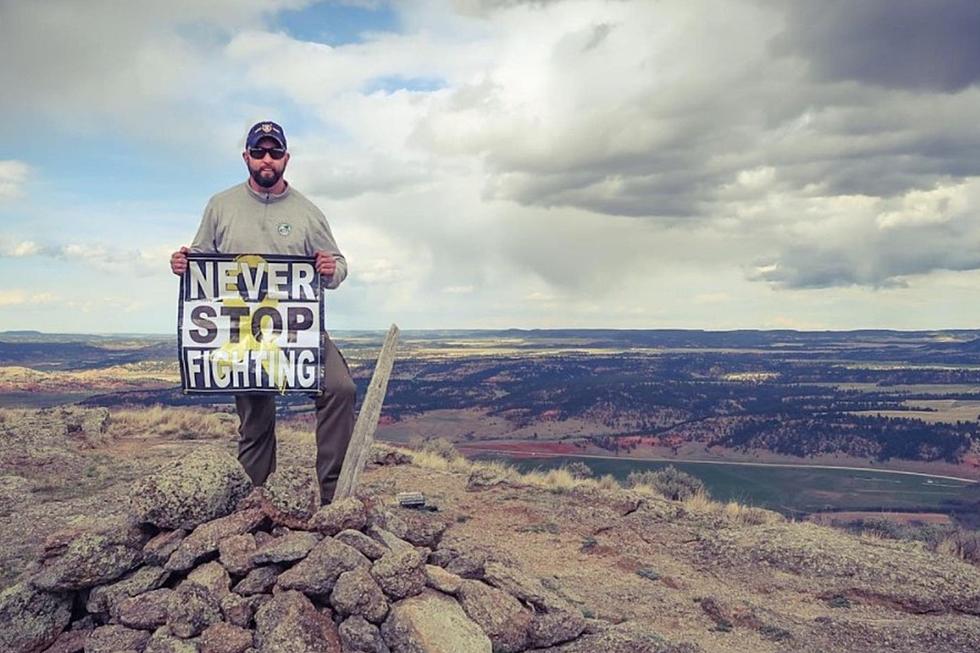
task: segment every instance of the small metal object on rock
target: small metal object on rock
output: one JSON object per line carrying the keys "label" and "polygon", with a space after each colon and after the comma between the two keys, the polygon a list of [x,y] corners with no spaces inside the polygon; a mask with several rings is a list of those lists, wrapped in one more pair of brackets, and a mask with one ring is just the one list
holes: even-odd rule
{"label": "small metal object on rock", "polygon": [[426,499],[421,492],[401,492],[396,495],[396,498],[399,504],[404,507],[422,507],[426,505]]}

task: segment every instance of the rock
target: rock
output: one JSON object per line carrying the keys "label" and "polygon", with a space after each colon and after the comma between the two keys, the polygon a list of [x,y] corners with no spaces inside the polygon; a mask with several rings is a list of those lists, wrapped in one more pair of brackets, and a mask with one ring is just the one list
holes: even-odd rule
{"label": "rock", "polygon": [[168,608],[168,616],[167,621],[171,633],[176,636],[185,639],[198,635],[208,626],[221,621],[220,601],[204,587],[195,583],[185,581],[173,592]]}
{"label": "rock", "polygon": [[92,588],[89,593],[86,608],[90,613],[112,614],[114,606],[122,600],[163,586],[171,574],[161,567],[153,565],[141,567],[125,577],[111,584]]}
{"label": "rock", "polygon": [[414,550],[414,546],[410,543],[400,538],[384,528],[377,526],[372,526],[367,529],[369,535],[388,549],[392,551],[399,550]]}
{"label": "rock", "polygon": [[389,548],[358,530],[347,529],[338,533],[334,538],[358,550],[366,557],[373,561],[380,558],[389,551]]}
{"label": "rock", "polygon": [[253,646],[253,637],[251,632],[242,628],[225,623],[219,622],[208,627],[199,637],[200,653],[243,653]]}
{"label": "rock", "polygon": [[519,601],[507,593],[475,580],[463,580],[457,597],[465,613],[477,623],[490,638],[495,652],[512,653],[523,650],[526,646],[532,615]]}
{"label": "rock", "polygon": [[580,612],[569,610],[556,610],[556,611],[540,613],[534,615],[528,629],[528,635],[530,644],[535,647],[546,647],[575,639],[582,634],[586,626],[586,620]]}
{"label": "rock", "polygon": [[219,560],[229,573],[239,575],[245,575],[256,566],[252,561],[252,555],[257,548],[255,537],[251,532],[239,535],[232,535],[221,540],[218,547],[219,553]]}
{"label": "rock", "polygon": [[279,562],[291,562],[304,558],[320,539],[318,535],[305,531],[292,531],[269,542],[256,550],[252,557],[252,562],[257,565]]}
{"label": "rock", "polygon": [[416,546],[435,547],[438,543],[439,539],[450,523],[448,519],[440,513],[403,508],[399,507],[384,511],[385,528],[401,538]]}
{"label": "rock", "polygon": [[[310,467],[286,466],[277,468],[268,478],[264,485],[264,494],[274,511],[270,516],[274,523],[288,522],[283,525],[291,525],[297,522],[304,523],[311,517],[320,505],[319,486],[315,471]],[[275,519],[278,515],[285,519]]]}
{"label": "rock", "polygon": [[330,604],[342,615],[359,615],[374,623],[381,623],[387,614],[388,606],[384,593],[372,577],[367,568],[362,567],[340,574],[337,580],[330,597]]}
{"label": "rock", "polygon": [[353,615],[340,624],[338,631],[343,649],[347,651],[355,651],[359,653],[390,653],[389,647],[385,644],[378,627],[358,615]]}
{"label": "rock", "polygon": [[413,549],[404,549],[390,552],[374,563],[371,568],[371,574],[383,591],[395,601],[421,592],[426,586],[425,562],[422,556]]}
{"label": "rock", "polygon": [[571,610],[574,606],[555,592],[546,588],[538,579],[534,578],[522,571],[494,561],[489,561],[484,564],[483,580],[489,584],[510,594],[520,600],[533,605],[540,610]]}
{"label": "rock", "polygon": [[339,638],[331,618],[327,615],[320,613],[304,595],[296,591],[283,591],[274,597],[259,609],[256,615],[256,648],[261,652],[318,653],[340,653],[341,649]]}
{"label": "rock", "polygon": [[213,595],[219,598],[219,599],[230,592],[231,581],[228,572],[222,565],[213,561],[197,567],[189,573],[186,580],[193,582],[206,588]]}
{"label": "rock", "polygon": [[467,482],[467,490],[472,491],[478,491],[499,485],[506,485],[510,483],[507,478],[494,470],[486,467],[475,467],[469,474]]}
{"label": "rock", "polygon": [[262,511],[257,509],[238,511],[232,514],[200,525],[182,541],[177,549],[170,557],[165,565],[165,569],[172,571],[183,571],[191,568],[201,559],[216,552],[220,541],[229,536],[244,534],[258,529],[265,521],[266,517]]}
{"label": "rock", "polygon": [[31,583],[37,587],[51,591],[71,591],[89,588],[115,580],[135,567],[142,559],[142,550],[147,538],[142,530],[131,524],[118,524],[100,531],[90,532],[75,530],[62,531],[50,537],[44,546],[44,552],[32,570]]}
{"label": "rock", "polygon": [[276,565],[272,565],[255,569],[239,582],[232,590],[239,595],[246,596],[270,592],[277,582],[278,577],[282,572],[282,568]]}
{"label": "rock", "polygon": [[382,466],[391,465],[399,465],[411,463],[412,459],[409,455],[390,447],[374,443],[369,451],[368,463]]}
{"label": "rock", "polygon": [[689,644],[672,644],[657,634],[634,622],[625,622],[596,633],[583,635],[571,642],[548,648],[535,649],[535,653],[595,653],[599,651],[606,653],[696,653],[701,649]]}
{"label": "rock", "polygon": [[429,562],[463,578],[474,579],[483,579],[484,569],[489,557],[488,553],[482,549],[458,546],[440,547],[429,556]]}
{"label": "rock", "polygon": [[444,595],[428,589],[419,594],[392,604],[388,617],[381,627],[382,637],[393,653],[492,653],[492,642],[479,626],[465,614],[459,603]]}
{"label": "rock", "polygon": [[200,447],[164,467],[160,471],[133,483],[131,509],[140,521],[150,523],[162,529],[192,529],[204,523],[227,515],[233,511],[237,503],[251,491],[251,482],[239,462],[228,453],[216,447]]}
{"label": "rock", "polygon": [[316,545],[304,559],[280,575],[276,586],[285,590],[293,589],[309,594],[330,594],[337,579],[341,573],[360,567],[369,567],[371,562],[355,549],[332,538],[327,537]]}
{"label": "rock", "polygon": [[86,629],[82,630],[67,630],[61,633],[52,645],[44,650],[44,653],[83,653],[86,641],[91,633],[92,629]]}
{"label": "rock", "polygon": [[163,565],[178,547],[188,532],[184,528],[171,531],[164,531],[155,536],[147,542],[143,549],[143,560],[144,564],[157,565]]}
{"label": "rock", "polygon": [[71,620],[72,598],[70,594],[53,593],[37,589],[24,582],[19,582],[0,592],[0,651],[27,651],[42,650],[53,643]]}
{"label": "rock", "polygon": [[311,517],[309,524],[311,528],[329,536],[333,536],[342,531],[348,529],[359,530],[365,527],[367,520],[366,510],[363,502],[355,497],[348,497],[322,507]]}
{"label": "rock", "polygon": [[230,593],[222,598],[220,605],[225,621],[233,625],[244,628],[248,628],[251,624],[255,612],[263,603],[272,597],[264,594],[253,596],[244,597],[234,593]]}
{"label": "rock", "polygon": [[451,573],[438,566],[426,564],[425,567],[426,581],[427,585],[442,592],[449,594],[454,594],[459,590],[462,580],[460,576]]}
{"label": "rock", "polygon": [[196,638],[184,640],[172,635],[167,627],[161,627],[156,630],[148,642],[144,653],[199,653],[199,647]]}
{"label": "rock", "polygon": [[106,625],[94,629],[85,643],[85,653],[118,653],[128,651],[143,651],[150,638],[150,633],[142,630],[138,630],[119,625]]}
{"label": "rock", "polygon": [[145,630],[152,630],[165,624],[168,617],[168,609],[174,590],[167,588],[160,588],[132,597],[128,597],[118,602],[113,610],[113,617],[123,625],[133,628]]}

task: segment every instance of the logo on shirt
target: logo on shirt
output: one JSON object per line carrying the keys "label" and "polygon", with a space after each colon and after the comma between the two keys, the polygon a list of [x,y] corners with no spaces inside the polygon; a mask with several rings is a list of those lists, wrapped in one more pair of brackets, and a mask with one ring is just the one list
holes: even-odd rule
{"label": "logo on shirt", "polygon": [[284,237],[289,235],[292,227],[289,223],[279,223],[277,229],[279,234]]}

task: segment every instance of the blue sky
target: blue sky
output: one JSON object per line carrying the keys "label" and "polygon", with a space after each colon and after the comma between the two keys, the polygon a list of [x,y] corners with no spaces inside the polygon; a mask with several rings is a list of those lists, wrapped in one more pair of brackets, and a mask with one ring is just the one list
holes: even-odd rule
{"label": "blue sky", "polygon": [[980,323],[980,130],[975,119],[980,111],[980,5],[962,0],[873,0],[824,6],[817,21],[810,2],[593,0],[233,1],[167,3],[54,0],[0,3],[0,53],[19,64],[0,69],[4,93],[0,103],[0,329],[166,333],[174,330],[176,279],[167,270],[168,253],[191,240],[209,196],[245,179],[240,154],[245,130],[257,120],[275,119],[287,128],[292,158],[286,178],[323,209],[350,264],[350,277],[328,298],[331,329],[512,327],[737,328],[971,328]]}

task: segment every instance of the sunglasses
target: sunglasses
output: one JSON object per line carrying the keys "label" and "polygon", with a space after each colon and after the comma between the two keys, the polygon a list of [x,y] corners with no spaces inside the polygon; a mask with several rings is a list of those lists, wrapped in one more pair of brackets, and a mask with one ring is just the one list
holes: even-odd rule
{"label": "sunglasses", "polygon": [[259,160],[263,159],[267,153],[274,160],[281,160],[285,155],[287,151],[283,148],[267,148],[255,147],[248,149],[249,156],[254,159]]}

